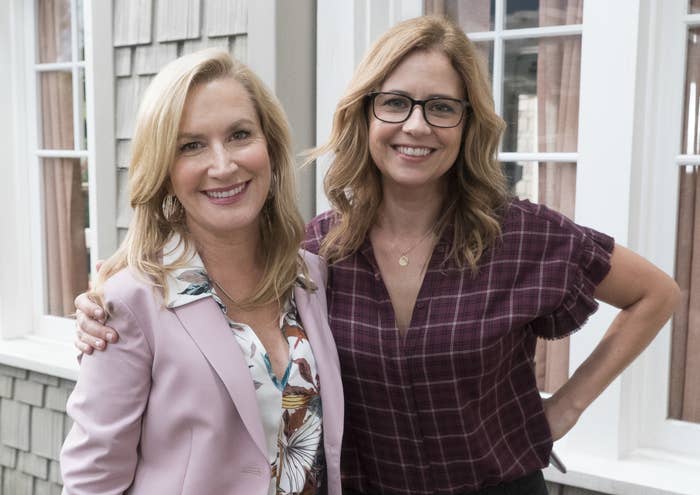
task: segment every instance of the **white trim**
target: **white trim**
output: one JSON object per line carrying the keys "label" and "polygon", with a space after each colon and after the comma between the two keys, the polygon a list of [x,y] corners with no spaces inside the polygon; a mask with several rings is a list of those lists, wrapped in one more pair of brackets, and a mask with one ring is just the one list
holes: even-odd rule
{"label": "white trim", "polygon": [[544,470],[545,478],[550,481],[605,493],[620,495],[697,495],[700,484],[700,464],[691,459],[670,454],[659,450],[639,449],[632,454],[618,459],[611,459],[604,456],[581,453],[575,448],[564,450],[558,448],[557,452],[567,467],[567,473],[563,474],[550,467]]}
{"label": "white trim", "polygon": [[[573,24],[571,25],[552,26],[516,29],[505,29],[499,30],[497,27],[495,31],[468,33],[469,39],[473,41],[490,41],[499,37],[505,40],[510,40],[532,38],[540,38],[578,35],[583,32],[583,24]],[[497,14],[496,20],[497,20],[496,26],[498,26],[498,16],[499,10],[497,6],[496,12]]]}
{"label": "white trim", "polygon": [[66,62],[44,63],[38,63],[34,65],[34,70],[38,72],[59,71],[72,71],[74,67],[81,68],[85,68],[85,61],[77,61],[75,62]]}
{"label": "white trim", "polygon": [[69,342],[59,342],[54,339],[49,339],[33,336],[28,336],[21,338],[0,340],[0,363],[6,365],[38,372],[71,380],[77,380],[79,367],[77,360],[77,352]]}
{"label": "white trim", "polygon": [[507,152],[500,152],[498,155],[498,160],[502,162],[522,162],[526,161],[539,162],[551,162],[574,163],[578,162],[579,154],[577,153],[557,153],[539,152],[535,153]]}
{"label": "white trim", "polygon": [[675,160],[676,164],[680,166],[689,165],[700,165],[700,155],[678,155]]}
{"label": "white trim", "polygon": [[114,70],[112,38],[112,3],[108,0],[83,1],[83,23],[84,31],[86,112],[88,149],[88,184],[89,190],[90,236],[87,240],[91,248],[90,259],[93,274],[96,273],[95,266],[96,260],[107,259],[117,248],[118,243],[116,222],[117,216],[117,194],[115,129],[114,90]]}
{"label": "white trim", "polygon": [[700,13],[695,13],[697,14],[688,14],[684,16],[683,20],[686,25],[690,27],[696,27],[694,26],[700,25]]}
{"label": "white trim", "polygon": [[89,158],[89,152],[84,150],[79,151],[73,150],[37,150],[35,153],[36,156],[40,158]]}
{"label": "white trim", "polygon": [[492,89],[495,111],[498,115],[502,115],[503,109],[503,83],[505,50],[503,37],[502,39],[503,28],[505,24],[505,0],[496,0],[495,5],[494,36],[493,44]]}

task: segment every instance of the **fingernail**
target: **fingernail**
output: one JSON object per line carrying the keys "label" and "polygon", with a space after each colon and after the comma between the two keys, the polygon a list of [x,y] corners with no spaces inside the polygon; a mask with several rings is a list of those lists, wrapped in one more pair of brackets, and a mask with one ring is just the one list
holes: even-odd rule
{"label": "fingernail", "polygon": [[115,337],[114,333],[110,332],[109,331],[106,335],[107,340],[110,342],[114,342],[115,338]]}
{"label": "fingernail", "polygon": [[95,342],[95,346],[99,348],[102,348],[104,344],[103,343],[101,340],[97,340],[96,338]]}

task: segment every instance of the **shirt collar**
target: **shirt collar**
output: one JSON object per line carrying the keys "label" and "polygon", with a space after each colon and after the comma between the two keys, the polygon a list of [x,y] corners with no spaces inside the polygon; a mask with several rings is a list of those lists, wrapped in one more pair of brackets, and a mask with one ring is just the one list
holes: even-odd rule
{"label": "shirt collar", "polygon": [[212,296],[211,283],[200,257],[196,251],[191,246],[185,252],[185,241],[177,234],[173,234],[163,250],[163,265],[167,267],[181,257],[185,265],[168,273],[166,280],[168,297],[166,303],[166,307],[173,308],[187,304],[203,298]]}

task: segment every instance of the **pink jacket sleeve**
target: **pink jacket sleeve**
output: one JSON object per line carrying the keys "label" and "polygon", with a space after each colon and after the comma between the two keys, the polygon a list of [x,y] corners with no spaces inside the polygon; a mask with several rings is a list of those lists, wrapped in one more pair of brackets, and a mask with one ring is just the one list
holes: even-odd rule
{"label": "pink jacket sleeve", "polygon": [[118,343],[110,345],[106,351],[83,356],[77,384],[67,403],[67,411],[74,422],[62,448],[60,459],[65,494],[121,494],[132,484],[138,460],[137,450],[140,439],[142,415],[148,400],[151,384],[151,371],[153,356],[138,316],[122,301],[106,299],[111,315],[109,324],[119,332],[120,338]]}

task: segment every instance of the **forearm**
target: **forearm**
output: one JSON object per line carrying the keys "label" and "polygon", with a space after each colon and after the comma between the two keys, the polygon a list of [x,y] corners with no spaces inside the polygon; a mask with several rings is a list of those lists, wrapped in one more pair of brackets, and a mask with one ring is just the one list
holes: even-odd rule
{"label": "forearm", "polygon": [[564,409],[578,415],[589,406],[616,377],[646,348],[669,318],[677,304],[677,288],[671,281],[666,290],[658,290],[642,298],[633,304],[620,311],[602,339],[591,354],[552,398]]}

